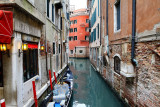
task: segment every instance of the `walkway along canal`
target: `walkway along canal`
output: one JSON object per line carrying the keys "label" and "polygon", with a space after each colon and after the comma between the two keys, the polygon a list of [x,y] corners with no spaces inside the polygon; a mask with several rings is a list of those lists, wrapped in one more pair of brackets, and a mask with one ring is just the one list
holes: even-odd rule
{"label": "walkway along canal", "polygon": [[106,83],[103,79],[92,66],[89,60],[90,59],[75,59],[71,58],[70,61],[70,69],[72,70],[74,77],[74,88],[72,98],[69,107],[123,107],[127,106],[120,100]]}

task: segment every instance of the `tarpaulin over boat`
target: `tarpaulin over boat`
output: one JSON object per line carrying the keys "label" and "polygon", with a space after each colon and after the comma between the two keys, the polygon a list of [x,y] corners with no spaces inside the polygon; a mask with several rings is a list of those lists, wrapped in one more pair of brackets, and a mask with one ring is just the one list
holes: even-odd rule
{"label": "tarpaulin over boat", "polygon": [[7,43],[7,44],[11,43],[11,37],[13,33],[13,12],[9,11],[0,10],[0,43]]}

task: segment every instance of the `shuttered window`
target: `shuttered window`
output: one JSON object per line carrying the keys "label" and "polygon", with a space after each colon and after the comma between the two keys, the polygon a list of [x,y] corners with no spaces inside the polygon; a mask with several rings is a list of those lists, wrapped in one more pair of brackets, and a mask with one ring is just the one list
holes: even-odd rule
{"label": "shuttered window", "polygon": [[120,68],[121,64],[120,59],[118,56],[115,56],[114,59],[114,67],[115,73],[116,71],[119,75],[120,73],[121,66]]}
{"label": "shuttered window", "polygon": [[56,49],[55,51],[56,46],[55,48],[55,43],[53,43],[53,54],[55,54]]}
{"label": "shuttered window", "polygon": [[120,13],[121,15],[120,10],[120,1],[119,1],[115,4],[116,10],[116,17],[117,25],[117,29],[115,30],[119,30],[120,28]]}
{"label": "shuttered window", "polygon": [[49,17],[49,10],[50,0],[47,0],[47,17]]}
{"label": "shuttered window", "polygon": [[54,23],[54,5],[52,3],[52,20]]}

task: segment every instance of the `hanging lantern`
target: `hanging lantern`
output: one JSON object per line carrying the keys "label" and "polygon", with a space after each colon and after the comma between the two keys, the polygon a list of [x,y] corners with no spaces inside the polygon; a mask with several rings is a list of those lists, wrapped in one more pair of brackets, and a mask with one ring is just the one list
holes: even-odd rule
{"label": "hanging lantern", "polygon": [[0,44],[0,51],[5,52],[7,49],[7,45],[5,44]]}
{"label": "hanging lantern", "polygon": [[24,51],[28,50],[28,44],[26,43],[22,43],[22,50]]}
{"label": "hanging lantern", "polygon": [[45,48],[44,45],[41,45],[40,50],[43,51],[44,51]]}

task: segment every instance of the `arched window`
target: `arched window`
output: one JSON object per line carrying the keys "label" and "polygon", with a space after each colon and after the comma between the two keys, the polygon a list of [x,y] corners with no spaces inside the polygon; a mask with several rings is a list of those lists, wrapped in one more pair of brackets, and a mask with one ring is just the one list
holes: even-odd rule
{"label": "arched window", "polygon": [[121,66],[120,68],[121,64],[121,61],[119,57],[117,56],[115,56],[114,59],[114,67],[115,73],[116,71],[119,75],[120,73],[120,72]]}

